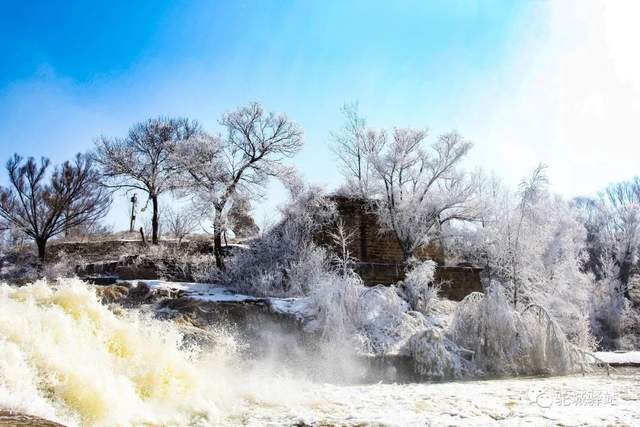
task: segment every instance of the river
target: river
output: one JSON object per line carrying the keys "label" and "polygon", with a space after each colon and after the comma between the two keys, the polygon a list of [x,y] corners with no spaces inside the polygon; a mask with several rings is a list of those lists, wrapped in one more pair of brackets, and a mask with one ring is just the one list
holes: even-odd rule
{"label": "river", "polygon": [[306,378],[290,371],[276,358],[250,361],[243,358],[243,345],[224,327],[208,332],[214,346],[200,346],[185,339],[184,331],[172,322],[160,321],[136,310],[109,309],[98,301],[94,291],[77,280],[68,280],[55,287],[43,282],[18,288],[0,284],[0,421],[7,411],[38,416],[69,426],[190,426],[231,425],[421,425],[640,425],[640,370],[633,368],[618,369],[609,376],[602,372],[553,378],[526,378],[440,383],[346,385],[328,384]]}

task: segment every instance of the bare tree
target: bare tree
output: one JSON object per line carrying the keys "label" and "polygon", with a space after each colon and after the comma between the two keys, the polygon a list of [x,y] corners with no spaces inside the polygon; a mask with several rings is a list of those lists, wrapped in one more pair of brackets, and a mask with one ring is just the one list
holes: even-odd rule
{"label": "bare tree", "polygon": [[170,161],[171,153],[176,144],[186,140],[200,131],[199,123],[183,118],[162,118],[151,119],[133,126],[125,138],[117,138],[111,139],[103,137],[97,141],[95,158],[102,168],[102,173],[106,180],[106,185],[114,189],[136,189],[145,192],[152,204],[152,243],[158,244],[159,216],[158,198],[164,192],[171,189],[175,172],[173,165]]}
{"label": "bare tree", "polygon": [[185,173],[183,185],[198,189],[214,209],[214,251],[217,266],[223,270],[224,264],[222,253],[222,235],[228,214],[235,199],[248,199],[258,196],[270,176],[281,176],[289,173],[289,169],[283,166],[282,161],[296,154],[303,145],[303,132],[297,124],[289,120],[285,115],[265,112],[260,104],[254,103],[235,111],[225,114],[219,123],[227,129],[226,137],[214,137],[200,133],[194,136],[187,144],[183,144],[174,157],[176,163]]}
{"label": "bare tree", "polygon": [[372,163],[376,180],[374,193],[379,218],[384,225],[395,234],[402,248],[405,260],[409,260],[418,248],[426,244],[439,232],[442,225],[452,220],[466,220],[475,219],[475,211],[470,201],[474,194],[474,183],[458,170],[458,164],[471,148],[471,144],[455,133],[443,134],[429,148],[422,146],[427,134],[424,130],[395,128],[390,136],[385,132],[380,132],[376,138],[381,141],[372,152],[368,153]]}
{"label": "bare tree", "polygon": [[0,216],[16,228],[35,241],[38,249],[38,256],[42,262],[45,258],[47,241],[51,238],[73,228],[86,224],[92,224],[106,215],[111,202],[110,194],[99,184],[99,176],[89,156],[78,154],[72,162],[67,161],[53,170],[48,183],[46,171],[50,164],[48,159],[42,158],[39,164],[31,157],[24,162],[22,157],[15,154],[6,164],[11,188],[0,187]]}
{"label": "bare tree", "polygon": [[163,229],[175,238],[181,243],[185,237],[194,231],[199,226],[199,215],[192,207],[184,207],[176,209],[170,207],[170,208],[164,210],[163,219]]}

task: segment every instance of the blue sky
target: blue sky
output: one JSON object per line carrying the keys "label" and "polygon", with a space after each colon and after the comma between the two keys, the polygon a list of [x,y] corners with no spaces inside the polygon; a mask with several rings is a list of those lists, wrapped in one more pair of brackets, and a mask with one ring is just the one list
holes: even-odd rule
{"label": "blue sky", "polygon": [[[6,158],[14,152],[62,161],[76,152],[90,149],[97,135],[122,136],[132,123],[161,114],[195,117],[210,131],[217,131],[217,120],[223,112],[254,100],[273,110],[285,112],[305,128],[307,145],[294,162],[308,180],[334,187],[340,182],[332,153],[328,150],[329,132],[341,126],[340,105],[357,100],[370,125],[430,127],[432,134],[455,129],[477,144],[467,163],[469,167],[483,166],[514,183],[540,160],[551,165],[550,177],[560,192],[569,196],[596,191],[610,181],[634,176],[634,163],[600,168],[608,155],[626,155],[631,143],[619,140],[635,137],[638,83],[626,35],[611,35],[607,29],[620,27],[627,10],[603,13],[603,6],[594,0],[584,9],[541,0],[521,1],[262,1],[220,1],[0,2],[0,36],[4,43],[0,60],[0,145]],[[285,195],[277,185],[270,185],[269,199],[258,206],[258,216],[269,215]],[[125,209],[119,198],[108,220],[118,229],[126,227]],[[619,129],[618,144],[599,145],[609,126]]]}

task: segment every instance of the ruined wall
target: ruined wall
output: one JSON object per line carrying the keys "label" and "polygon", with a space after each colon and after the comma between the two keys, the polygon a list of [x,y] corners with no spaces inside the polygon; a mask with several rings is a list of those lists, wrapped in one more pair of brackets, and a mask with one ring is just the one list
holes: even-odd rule
{"label": "ruined wall", "polygon": [[[363,262],[374,263],[404,263],[403,254],[401,246],[392,232],[384,231],[378,222],[376,214],[369,210],[362,201],[345,197],[333,197],[339,214],[348,232],[354,233],[350,248],[353,257]],[[417,251],[416,256],[420,259],[430,259],[439,264],[444,264],[444,250],[439,241],[435,241]]]}
{"label": "ruined wall", "polygon": [[[441,265],[436,267],[435,276],[435,281],[442,284],[441,295],[451,300],[459,301],[472,292],[483,292],[480,275],[482,269],[477,267],[453,266],[443,266]],[[405,275],[404,267],[402,264],[388,263],[360,263],[358,266],[358,271],[366,285],[392,284],[404,279]]]}
{"label": "ruined wall", "polygon": [[[375,214],[369,211],[364,203],[359,200],[340,196],[336,196],[332,198],[335,203],[340,217],[348,232],[354,235],[349,247],[352,257],[358,260],[358,272],[367,285],[388,284],[393,284],[404,278],[404,259],[400,244],[392,233],[382,231]],[[462,266],[445,266],[444,246],[439,241],[435,241],[418,250],[415,256],[424,260],[431,259],[437,263],[436,274],[436,281],[443,282],[442,295],[453,300],[460,300],[472,292],[482,292],[480,277],[481,268]],[[317,239],[322,245],[332,245],[331,241],[326,232],[320,234]]]}

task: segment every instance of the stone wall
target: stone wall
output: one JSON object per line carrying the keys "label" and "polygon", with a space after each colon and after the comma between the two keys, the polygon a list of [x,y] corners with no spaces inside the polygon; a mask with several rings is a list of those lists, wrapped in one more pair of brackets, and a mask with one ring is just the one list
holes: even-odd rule
{"label": "stone wall", "polygon": [[[401,247],[394,235],[389,232],[384,232],[378,222],[376,215],[367,208],[366,204],[359,200],[335,195],[332,199],[336,204],[339,216],[342,220],[347,232],[354,234],[349,247],[352,257],[359,260],[357,270],[367,285],[392,284],[404,279],[404,259]],[[481,268],[466,266],[449,266],[445,265],[444,247],[440,241],[434,241],[427,246],[419,249],[415,255],[420,259],[425,260],[430,259],[436,262],[436,281],[443,283],[442,290],[442,295],[453,300],[460,300],[472,292],[483,292],[480,277]],[[326,246],[333,244],[325,231],[316,238],[320,243]]]}
{"label": "stone wall", "polygon": [[[48,256],[52,259],[58,259],[60,255],[81,257],[86,261],[98,261],[113,260],[117,259],[121,256],[128,254],[144,253],[148,247],[153,247],[149,243],[145,245],[142,241],[130,240],[111,240],[80,242],[67,242],[54,240],[47,246]],[[199,253],[205,254],[212,253],[212,243],[204,240],[196,241],[184,241],[179,244],[174,241],[161,241],[160,246],[175,249],[184,253],[192,254]]]}
{"label": "stone wall", "polygon": [[[471,292],[483,292],[480,275],[482,269],[477,267],[439,265],[436,267],[435,276],[436,282],[441,283],[441,295],[451,300],[459,301]],[[361,263],[358,264],[358,272],[366,284],[371,286],[381,284],[392,284],[404,279],[405,275],[403,264],[389,263]]]}
{"label": "stone wall", "polygon": [[[335,195],[332,199],[336,204],[338,212],[348,233],[353,233],[353,239],[349,248],[353,257],[363,262],[388,264],[395,263],[401,264],[404,259],[401,245],[391,232],[384,231],[378,222],[376,215],[367,208],[366,204],[359,200]],[[444,250],[439,241],[435,241],[418,250],[416,256],[421,259],[431,259],[440,264],[444,264]],[[326,236],[319,237],[325,244],[329,242]]]}

